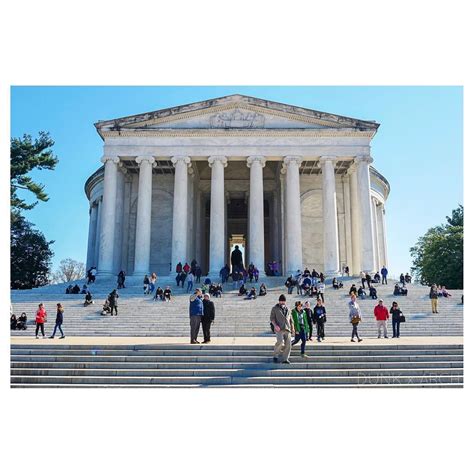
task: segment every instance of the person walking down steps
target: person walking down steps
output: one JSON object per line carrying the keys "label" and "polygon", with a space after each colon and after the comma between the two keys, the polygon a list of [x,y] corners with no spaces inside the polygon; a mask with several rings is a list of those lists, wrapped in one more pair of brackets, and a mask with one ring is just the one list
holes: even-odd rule
{"label": "person walking down steps", "polygon": [[306,311],[304,311],[301,301],[297,301],[295,304],[295,307],[292,311],[292,316],[295,329],[295,338],[291,345],[294,345],[301,341],[301,357],[308,358],[308,357],[305,353],[305,349],[307,337],[309,333],[309,324]]}
{"label": "person walking down steps", "polygon": [[363,340],[358,336],[358,325],[362,320],[360,308],[357,301],[356,295],[352,294],[348,305],[349,307],[349,320],[352,325],[352,331],[351,342],[355,342],[355,337],[357,337],[359,343]]}
{"label": "person walking down steps", "polygon": [[284,294],[280,295],[278,303],[271,309],[270,320],[271,324],[276,336],[276,342],[274,347],[273,362],[276,363],[281,362],[285,364],[290,364],[289,357],[291,349],[291,335],[294,334],[294,323],[290,313],[286,304],[286,298]]}
{"label": "person walking down steps", "polygon": [[64,318],[64,309],[60,303],[58,303],[57,306],[57,312],[55,324],[53,332],[51,336],[50,335],[50,339],[54,339],[56,332],[57,328],[61,334],[60,339],[61,339],[65,338],[64,331],[63,333],[62,326]]}
{"label": "person walking down steps", "polygon": [[45,309],[43,303],[40,303],[38,309],[36,313],[36,320],[35,318],[36,326],[36,339],[40,338],[39,337],[38,335],[39,329],[41,329],[42,337],[45,338],[44,324],[47,320],[47,314]]}

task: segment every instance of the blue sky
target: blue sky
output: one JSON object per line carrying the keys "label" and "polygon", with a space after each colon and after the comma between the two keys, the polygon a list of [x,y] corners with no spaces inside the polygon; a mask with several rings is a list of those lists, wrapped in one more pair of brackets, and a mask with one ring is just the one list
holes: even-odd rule
{"label": "blue sky", "polygon": [[369,87],[293,87],[289,86],[255,87],[224,86],[220,87],[11,87],[11,135],[17,137],[27,133],[36,136],[40,130],[49,131],[55,142],[54,151],[60,160],[55,171],[39,171],[32,174],[34,179],[44,184],[51,199],[46,203],[40,203],[25,215],[51,240],[55,240],[53,265],[55,269],[60,260],[68,257],[85,262],[86,258],[88,227],[88,204],[84,191],[85,180],[101,165],[102,141],[92,125],[97,121],[145,112],[231,94],[238,93],[347,116],[376,121],[381,125],[372,143],[373,164],[390,182],[391,192],[386,205],[387,242],[389,254],[389,272],[395,275],[408,270],[411,264],[409,249],[428,228],[445,222],[445,218],[459,203],[463,203],[463,91],[461,87]]}

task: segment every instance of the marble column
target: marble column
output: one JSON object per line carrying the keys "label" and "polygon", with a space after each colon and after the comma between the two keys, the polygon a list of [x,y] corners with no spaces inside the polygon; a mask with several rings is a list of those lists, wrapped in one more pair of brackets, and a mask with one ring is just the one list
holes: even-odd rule
{"label": "marble column", "polygon": [[334,168],[336,157],[322,156],[319,161],[319,165],[322,169],[323,183],[323,224],[324,234],[323,238],[324,266],[324,272],[326,276],[332,277],[340,274],[339,269],[339,240],[338,231],[336,193],[335,176],[335,170]]}
{"label": "marble column", "polygon": [[373,196],[371,200],[372,202],[372,214],[373,226],[374,248],[374,262],[376,270],[380,270],[381,266],[380,261],[380,245],[378,231],[377,210],[378,204],[377,206],[377,201]]}
{"label": "marble column", "polygon": [[187,246],[188,224],[188,171],[191,161],[188,156],[173,156],[171,160],[175,168],[173,203],[173,218],[172,241],[172,275],[177,263],[180,262],[184,265],[187,260]]}
{"label": "marble column", "polygon": [[117,186],[118,164],[120,160],[117,156],[114,157],[104,156],[101,161],[105,164],[104,179],[104,183],[101,232],[100,237],[100,249],[98,267],[98,272],[102,275],[111,275],[113,272],[114,256],[115,232],[116,200],[117,192]]}
{"label": "marble column", "polygon": [[385,214],[385,210],[383,202],[378,208],[379,212],[379,223],[380,221],[382,240],[381,265],[385,265],[388,269],[388,261],[387,250],[386,237]]}
{"label": "marble column", "polygon": [[344,211],[344,224],[345,242],[346,264],[349,268],[350,271],[353,271],[352,242],[351,233],[352,224],[351,223],[351,208],[350,189],[350,185],[349,178],[346,174],[342,176],[343,189]]}
{"label": "marble column", "polygon": [[227,158],[224,156],[212,156],[207,159],[212,170],[211,186],[210,223],[209,267],[209,275],[218,276],[221,268],[224,266],[225,258],[224,254],[225,250],[225,224],[224,219],[225,215],[224,176],[224,169],[227,165]]}
{"label": "marble column", "polygon": [[115,226],[114,261],[114,273],[117,274],[122,269],[122,250],[123,228],[124,206],[124,198],[125,176],[127,170],[119,162],[119,171],[117,177],[117,184],[116,207]]}
{"label": "marble column", "polygon": [[359,201],[360,219],[361,254],[361,263],[362,271],[369,272],[373,272],[375,268],[375,263],[373,239],[373,228],[371,216],[370,176],[370,172],[369,167],[373,160],[370,156],[356,156],[356,162],[358,163],[357,170],[358,194]]}
{"label": "marble column", "polygon": [[100,236],[101,232],[102,212],[102,195],[97,201],[97,219],[95,233],[95,240],[94,261],[94,265],[97,269],[98,265],[100,252]]}
{"label": "marble column", "polygon": [[357,169],[358,164],[355,162],[348,170],[350,194],[351,233],[352,255],[352,267],[349,266],[350,275],[358,276],[361,270],[361,250],[360,227],[360,218],[358,194]]}
{"label": "marble column", "polygon": [[134,275],[139,276],[143,276],[149,272],[150,260],[151,234],[151,215],[152,193],[152,169],[156,164],[153,156],[140,156],[135,159],[140,168],[139,172],[138,197],[137,208],[135,250]]}
{"label": "marble column", "polygon": [[248,244],[249,256],[248,261],[253,263],[263,275],[265,268],[265,254],[264,231],[264,200],[263,177],[263,168],[265,165],[265,156],[249,156],[247,159],[247,165],[250,169],[250,193],[248,210],[249,234]]}
{"label": "marble column", "polygon": [[87,270],[97,263],[95,260],[95,250],[96,238],[97,216],[97,210],[98,210],[96,202],[92,202],[90,208],[89,214],[90,214],[89,226],[88,239],[87,258],[86,269]]}
{"label": "marble column", "polygon": [[286,273],[295,273],[303,269],[302,254],[301,212],[300,189],[300,181],[299,170],[302,160],[302,156],[286,156],[284,159],[284,171],[286,174],[286,263]]}

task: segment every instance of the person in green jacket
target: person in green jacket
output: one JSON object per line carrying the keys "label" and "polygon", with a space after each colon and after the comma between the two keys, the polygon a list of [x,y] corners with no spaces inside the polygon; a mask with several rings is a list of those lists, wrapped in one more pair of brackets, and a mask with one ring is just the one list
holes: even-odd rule
{"label": "person in green jacket", "polygon": [[305,349],[307,337],[307,334],[309,334],[309,324],[306,311],[304,311],[301,301],[297,301],[295,304],[295,307],[292,311],[292,316],[294,324],[295,330],[295,338],[293,342],[292,341],[292,346],[299,342],[301,339],[301,357],[308,358],[308,357],[305,353]]}

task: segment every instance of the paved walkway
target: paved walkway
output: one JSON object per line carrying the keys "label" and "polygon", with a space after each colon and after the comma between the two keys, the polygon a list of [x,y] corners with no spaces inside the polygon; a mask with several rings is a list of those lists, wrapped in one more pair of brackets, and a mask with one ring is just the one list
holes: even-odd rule
{"label": "paved walkway", "polygon": [[[10,337],[11,344],[20,345],[42,344],[67,345],[129,345],[158,344],[189,344],[189,337],[67,337],[63,339],[56,338],[54,339],[38,339],[27,337]],[[400,346],[419,345],[430,345],[463,344],[463,336],[452,336],[442,337],[434,336],[432,337],[403,337],[398,339],[394,339],[390,337],[388,339],[372,337],[366,338],[360,343],[355,343],[354,345],[365,345],[369,346],[386,345]],[[275,337],[217,337],[212,339],[211,345],[273,345],[275,341]],[[324,342],[320,343],[314,340],[307,343],[308,346],[319,345],[345,345],[350,344],[350,337],[327,337]]]}

